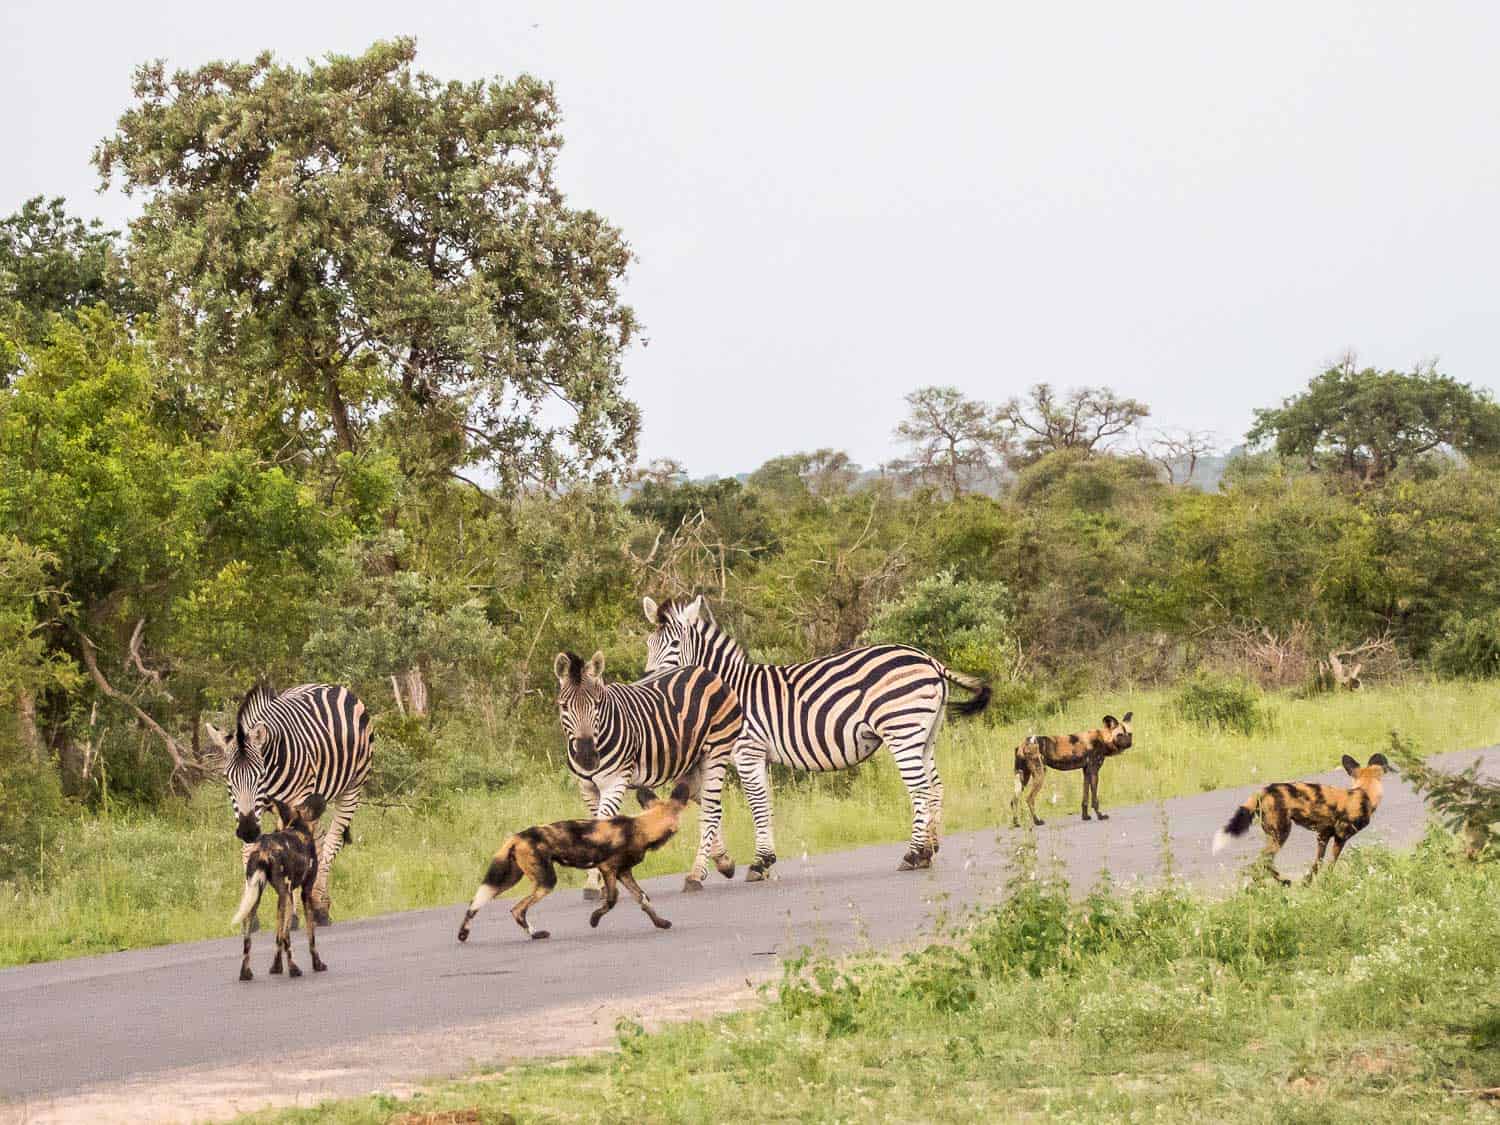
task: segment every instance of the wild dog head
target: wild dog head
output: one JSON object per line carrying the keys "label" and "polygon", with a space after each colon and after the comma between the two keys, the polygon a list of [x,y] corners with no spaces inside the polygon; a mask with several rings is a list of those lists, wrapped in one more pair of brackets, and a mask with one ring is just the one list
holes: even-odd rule
{"label": "wild dog head", "polygon": [[716,623],[703,597],[700,595],[690,600],[669,599],[659,604],[649,597],[643,599],[643,608],[646,618],[654,627],[647,639],[647,653],[646,672],[651,673],[701,663],[700,655],[704,645],[706,631]]}
{"label": "wild dog head", "polygon": [[260,706],[274,697],[275,693],[268,687],[258,684],[249,691],[240,704],[232,734],[224,733],[211,724],[204,724],[211,747],[221,755],[226,786],[237,819],[236,836],[246,843],[253,843],[261,833],[257,793],[264,770],[266,750],[271,738],[270,728],[258,718]]}
{"label": "wild dog head", "polygon": [[554,669],[558,682],[558,705],[560,722],[566,738],[570,759],[579,772],[587,776],[598,770],[600,759],[596,740],[598,711],[605,698],[604,668],[605,657],[598,650],[586,664],[576,653],[558,652],[554,662]]}
{"label": "wild dog head", "polygon": [[1349,755],[1343,755],[1341,763],[1345,771],[1354,781],[1354,788],[1365,788],[1378,787],[1381,780],[1392,768],[1383,754],[1377,753],[1369,758],[1365,766],[1361,767],[1356,759]]}
{"label": "wild dog head", "polygon": [[1106,715],[1103,720],[1104,743],[1107,757],[1129,750],[1133,744],[1132,725],[1133,712],[1126,712],[1122,719],[1117,720],[1113,715]]}
{"label": "wild dog head", "polygon": [[274,798],[269,802],[285,829],[302,833],[311,837],[317,821],[326,807],[326,800],[318,794],[311,794],[299,804],[292,805]]}

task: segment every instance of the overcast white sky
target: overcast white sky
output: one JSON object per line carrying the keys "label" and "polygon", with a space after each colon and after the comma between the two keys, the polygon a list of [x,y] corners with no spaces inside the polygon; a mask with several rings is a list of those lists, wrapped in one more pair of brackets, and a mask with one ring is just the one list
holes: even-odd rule
{"label": "overcast white sky", "polygon": [[777,453],[832,444],[868,465],[890,458],[904,393],[926,383],[954,383],[973,396],[1000,401],[1035,381],[1105,383],[1152,404],[1156,423],[1214,430],[1228,446],[1247,429],[1254,406],[1273,404],[1350,347],[1371,365],[1402,367],[1436,356],[1447,374],[1494,389],[1500,380],[1496,274],[1500,252],[1500,5],[1375,3],[921,4],[567,4],[444,2],[75,3],[11,0],[0,9],[0,214],[34,194],[66,194],[75,209],[123,226],[131,207],[119,194],[98,195],[87,157],[127,103],[131,67],[154,56],[184,67],[269,49],[295,62],[403,33],[418,36],[421,67],[446,78],[533,73],[555,82],[566,115],[562,181],[574,203],[595,208],[621,226],[639,255],[628,289],[651,341],[626,359],[632,393],[644,410],[642,457],[676,456],[696,475],[748,470]]}

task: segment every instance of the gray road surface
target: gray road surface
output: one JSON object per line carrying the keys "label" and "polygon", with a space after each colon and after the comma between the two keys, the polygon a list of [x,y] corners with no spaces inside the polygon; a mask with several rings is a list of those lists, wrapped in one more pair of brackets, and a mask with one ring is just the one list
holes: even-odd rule
{"label": "gray road surface", "polygon": [[[297,981],[265,975],[273,950],[269,934],[257,934],[254,983],[238,983],[239,940],[232,937],[0,971],[0,1096],[13,1102],[53,1098],[185,1068],[212,1068],[243,1061],[257,1035],[272,1036],[279,1051],[314,1050],[332,1042],[339,1053],[378,1037],[411,1036],[518,1015],[546,1023],[549,1011],[599,1002],[653,996],[765,975],[779,957],[809,945],[840,951],[917,939],[939,913],[994,899],[1002,887],[1017,834],[1009,828],[952,835],[931,872],[897,873],[900,842],[808,857],[784,856],[773,884],[713,881],[700,896],[679,894],[680,876],[650,880],[646,887],[673,930],[654,930],[627,896],[595,932],[577,890],[557,892],[533,913],[534,922],[552,930],[551,941],[529,942],[511,920],[504,901],[485,909],[465,946],[454,941],[462,906],[403,913],[334,925],[318,935],[330,972],[311,974],[300,930],[293,947],[307,975]],[[1159,877],[1165,827],[1177,872],[1203,885],[1228,883],[1261,845],[1259,829],[1220,856],[1210,856],[1210,837],[1254,786],[1113,810],[1108,822],[1081,823],[1073,805],[1077,774],[1053,784],[1065,793],[1038,837],[1043,857],[1055,856],[1076,886],[1087,887],[1107,868],[1118,882]],[[1420,836],[1425,817],[1419,800],[1398,779],[1391,782],[1372,826],[1351,846],[1407,845]],[[1299,829],[1282,854],[1282,870],[1296,876],[1311,862],[1312,836]],[[1488,772],[1500,767],[1500,748],[1446,755],[1437,762],[1453,769],[1483,755]],[[518,1044],[495,1040],[488,1061],[503,1061]],[[482,1059],[464,1056],[436,1069],[461,1070]],[[1336,783],[1346,780],[1338,771],[1316,779]]]}

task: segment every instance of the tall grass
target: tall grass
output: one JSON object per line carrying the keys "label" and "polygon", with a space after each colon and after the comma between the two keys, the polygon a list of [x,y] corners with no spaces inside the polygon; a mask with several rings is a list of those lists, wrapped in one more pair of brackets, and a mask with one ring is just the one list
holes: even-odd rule
{"label": "tall grass", "polygon": [[[128,811],[83,819],[46,844],[41,874],[26,881],[0,884],[0,964],[12,964],[223,935],[242,878],[232,820],[222,789],[211,786],[155,812]],[[1134,710],[1135,748],[1105,765],[1100,788],[1105,807],[1333,769],[1346,751],[1362,758],[1385,745],[1388,730],[1396,726],[1428,753],[1500,742],[1500,684],[1425,682],[1309,699],[1267,698],[1270,727],[1253,735],[1202,731],[1178,717],[1170,692],[1082,697],[1041,731],[1064,732],[1098,725],[1104,715]],[[562,770],[495,762],[496,768],[518,779],[496,791],[454,791],[409,807],[366,807],[354,818],[354,843],[339,856],[332,878],[336,919],[456,902],[470,895],[489,854],[507,833],[535,822],[583,814],[576,789]],[[788,856],[887,840],[897,849],[909,830],[910,805],[888,757],[883,751],[852,774],[781,776],[776,792],[777,850]],[[948,831],[988,827],[1008,818],[1012,787],[1012,749],[1033,727],[954,720],[945,729],[938,760],[946,781],[945,823]],[[726,792],[726,828],[731,849],[743,862],[752,854],[752,828],[741,795],[732,785]],[[670,846],[649,859],[644,875],[683,870],[691,863],[697,826],[689,823]],[[1041,802],[1070,812],[1078,804],[1079,775],[1052,773]]]}
{"label": "tall grass", "polygon": [[759,1011],[647,1033],[623,1024],[617,1053],[559,1064],[519,1066],[488,1078],[447,1084],[406,1099],[365,1099],[258,1115],[257,1121],[379,1122],[399,1113],[475,1112],[481,1120],[706,1122],[736,1118],[753,1104],[755,1120],[826,1122],[1051,1120],[1403,1122],[1495,1118],[1484,1097],[1500,1083],[1500,912],[1500,868],[1455,860],[1452,838],[1435,832],[1412,854],[1362,847],[1308,888],[1266,885],[1214,902],[1172,886],[1123,897],[1104,887],[1076,904],[1062,883],[1021,879],[1002,905],[983,911],[955,938],[903,957],[794,962]]}

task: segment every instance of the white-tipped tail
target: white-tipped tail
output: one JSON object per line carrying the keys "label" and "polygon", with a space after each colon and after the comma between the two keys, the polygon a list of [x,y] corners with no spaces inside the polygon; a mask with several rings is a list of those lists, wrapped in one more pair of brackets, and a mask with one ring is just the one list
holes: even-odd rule
{"label": "white-tipped tail", "polygon": [[257,869],[253,875],[246,880],[245,889],[238,910],[231,920],[231,927],[240,926],[254,909],[259,899],[262,889],[267,882],[265,869]]}
{"label": "white-tipped tail", "polygon": [[1220,828],[1213,837],[1212,846],[1212,853],[1217,854],[1227,847],[1231,838],[1229,833],[1226,829]]}

